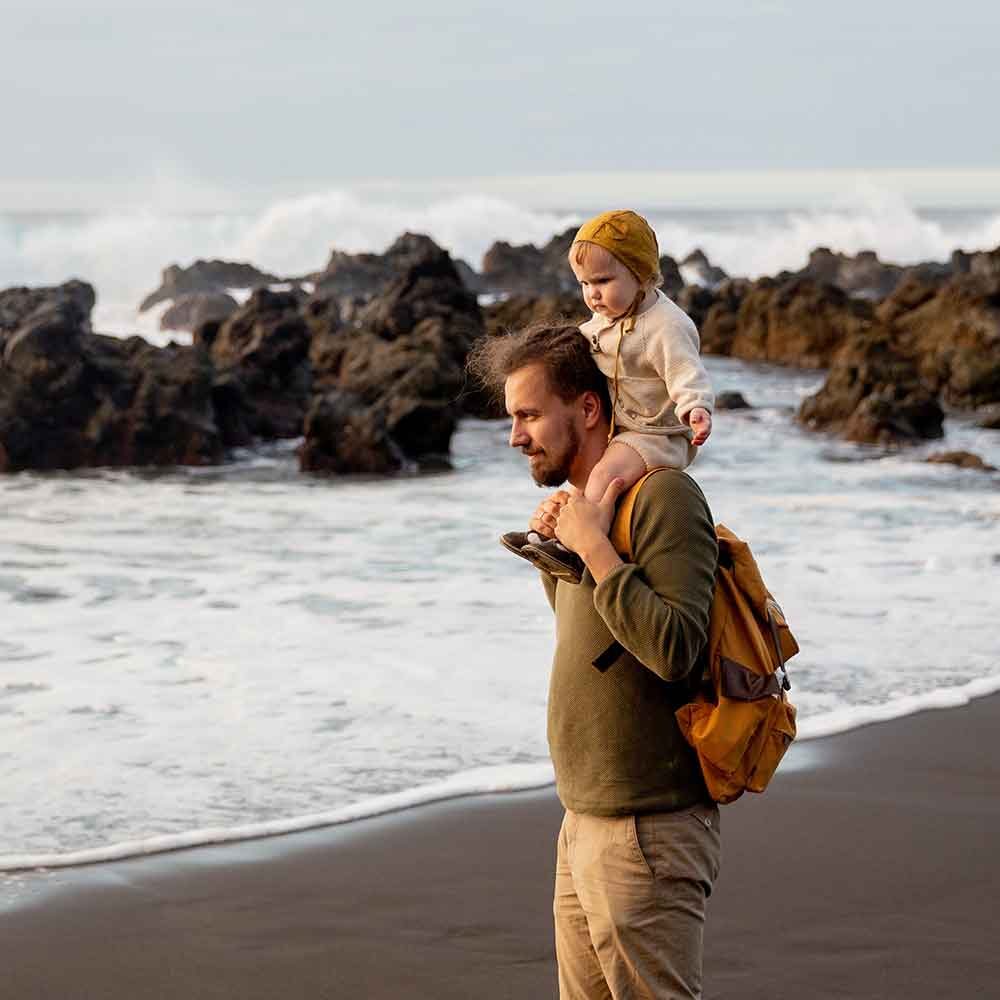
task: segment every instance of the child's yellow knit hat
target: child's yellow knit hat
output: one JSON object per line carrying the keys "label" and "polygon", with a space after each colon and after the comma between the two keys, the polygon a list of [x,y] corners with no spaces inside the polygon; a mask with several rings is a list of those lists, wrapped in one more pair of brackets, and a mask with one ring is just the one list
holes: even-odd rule
{"label": "child's yellow knit hat", "polygon": [[601,246],[627,267],[641,284],[653,279],[659,274],[659,254],[656,236],[649,224],[638,214],[629,210],[616,210],[602,213],[583,224],[574,238],[574,242],[588,242]]}

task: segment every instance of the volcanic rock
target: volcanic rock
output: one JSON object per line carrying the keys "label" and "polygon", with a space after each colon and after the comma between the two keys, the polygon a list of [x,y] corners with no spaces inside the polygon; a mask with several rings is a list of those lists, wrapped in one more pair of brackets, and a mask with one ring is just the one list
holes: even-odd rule
{"label": "volcanic rock", "polygon": [[999,471],[995,467],[986,463],[979,455],[966,451],[960,450],[956,451],[940,452],[929,455],[926,459],[928,463],[953,465],[963,469],[968,469],[989,472]]}
{"label": "volcanic rock", "polygon": [[702,328],[709,310],[716,300],[715,292],[699,284],[689,284],[681,288],[673,298],[677,305],[692,319],[702,336],[702,349],[709,353],[726,353],[723,351],[708,351],[704,345],[704,332]]}
{"label": "volcanic rock", "polygon": [[717,394],[715,402],[715,410],[744,410],[753,408],[743,395],[743,394],[737,391],[722,391]]}
{"label": "volcanic rock", "polygon": [[1000,275],[1000,246],[990,251],[980,251],[969,253],[958,249],[952,253],[950,261],[951,270],[955,274],[971,274],[976,277],[991,278]]}
{"label": "volcanic rock", "polygon": [[532,296],[553,296],[575,291],[578,285],[569,264],[567,255],[577,228],[571,228],[555,236],[542,248],[529,244],[515,246],[503,241],[496,242],[487,251],[482,261],[481,278],[483,290],[492,293],[522,294]]}
{"label": "volcanic rock", "polygon": [[44,306],[65,303],[76,312],[78,326],[86,333],[91,329],[91,313],[96,301],[95,289],[90,284],[77,280],[72,280],[58,286],[29,288],[25,287],[15,287],[0,291],[0,353],[6,341],[31,315]]}
{"label": "volcanic rock", "polygon": [[863,251],[854,256],[835,253],[824,246],[811,251],[807,265],[799,275],[819,282],[834,285],[851,295],[880,301],[891,293],[901,279],[901,270],[898,266],[882,263],[873,251]]}
{"label": "volcanic rock", "polygon": [[162,271],[160,287],[145,297],[140,306],[140,311],[145,311],[164,301],[179,299],[182,295],[199,292],[225,292],[232,289],[254,289],[278,283],[281,279],[246,263],[217,260],[198,260],[187,268],[172,264]]}
{"label": "volcanic rock", "polygon": [[933,392],[926,387],[914,362],[896,349],[887,330],[871,328],[856,335],[836,360],[820,390],[801,404],[798,419],[809,428],[837,432],[849,441],[887,445],[906,444],[942,436],[943,412]]}
{"label": "volcanic rock", "polygon": [[922,375],[948,406],[967,409],[1000,402],[1000,271],[994,274],[974,274],[970,272],[953,277],[914,307],[895,316],[893,328],[903,351],[915,359]]}
{"label": "volcanic rock", "polygon": [[695,249],[680,262],[679,269],[685,283],[690,284],[697,284],[712,290],[729,276],[722,268],[712,265],[705,253],[700,249]]}
{"label": "volcanic rock", "polygon": [[465,360],[473,342],[485,332],[475,296],[465,288],[450,256],[426,237],[413,238],[411,244],[414,253],[400,259],[403,265],[385,289],[344,321],[337,322],[312,299],[309,304],[314,332],[310,353],[317,396],[309,406],[299,464],[304,470],[335,473],[381,474],[416,464],[438,466],[447,456],[457,419],[464,412]]}
{"label": "volcanic rock", "polygon": [[[793,277],[780,282],[769,279],[760,279],[741,295],[737,325],[729,343],[728,353],[735,357],[812,368],[826,367],[849,338],[870,325],[873,317],[871,304],[852,298],[836,287],[806,278]],[[720,332],[718,338],[721,343],[724,338]]]}
{"label": "volcanic rock", "polygon": [[487,332],[491,335],[503,334],[542,324],[563,325],[579,325],[591,317],[579,294],[569,294],[541,296],[514,295],[483,307],[483,315]]}
{"label": "volcanic rock", "polygon": [[249,300],[225,321],[205,323],[195,331],[195,342],[207,350],[216,370],[214,398],[227,447],[249,443],[246,436],[265,440],[296,437],[301,434],[312,386],[309,352],[311,332],[301,311],[305,298],[302,292],[277,292],[262,288],[253,292]]}
{"label": "volcanic rock", "polygon": [[659,259],[659,266],[663,280],[660,286],[662,290],[669,298],[674,299],[684,287],[685,283],[676,260],[668,255],[662,255]]}
{"label": "volcanic rock", "polygon": [[136,336],[125,340],[90,333],[81,320],[79,306],[71,302],[57,301],[35,312],[6,343],[0,366],[0,471],[70,469],[95,466],[202,465],[220,461],[222,449],[211,405],[211,366],[203,350],[175,345],[160,349]]}
{"label": "volcanic rock", "polygon": [[238,302],[231,296],[222,292],[197,292],[182,295],[164,312],[159,321],[161,330],[186,331],[192,332],[209,321],[222,321],[238,309]]}
{"label": "volcanic rock", "polygon": [[988,429],[1000,430],[1000,404],[992,404],[980,408],[976,414],[976,425],[981,428]]}
{"label": "volcanic rock", "polygon": [[687,286],[681,294],[679,301],[687,302],[698,315],[702,351],[707,354],[727,355],[733,353],[733,345],[740,328],[741,305],[753,285],[745,279],[726,279],[713,291],[697,285]]}

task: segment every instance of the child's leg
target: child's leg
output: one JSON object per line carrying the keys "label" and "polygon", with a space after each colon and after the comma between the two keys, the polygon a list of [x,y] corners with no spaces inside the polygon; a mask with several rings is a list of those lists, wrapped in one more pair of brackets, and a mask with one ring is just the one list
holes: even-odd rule
{"label": "child's leg", "polygon": [[647,471],[645,461],[636,450],[626,444],[612,440],[602,457],[591,471],[584,492],[585,497],[592,502],[597,503],[601,501],[608,486],[614,479],[623,479],[625,489],[631,488]]}

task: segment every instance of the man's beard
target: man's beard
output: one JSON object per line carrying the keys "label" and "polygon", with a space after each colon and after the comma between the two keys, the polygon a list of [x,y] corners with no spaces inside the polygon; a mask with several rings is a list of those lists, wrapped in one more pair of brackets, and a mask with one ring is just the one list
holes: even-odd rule
{"label": "man's beard", "polygon": [[530,466],[532,478],[539,487],[558,487],[568,480],[571,467],[580,449],[580,438],[572,419],[567,418],[565,426],[565,446],[554,456],[548,451],[540,457],[541,461]]}

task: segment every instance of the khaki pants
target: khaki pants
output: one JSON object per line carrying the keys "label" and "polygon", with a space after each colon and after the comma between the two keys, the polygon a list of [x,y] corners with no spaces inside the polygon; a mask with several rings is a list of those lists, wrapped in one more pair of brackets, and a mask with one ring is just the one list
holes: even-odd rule
{"label": "khaki pants", "polygon": [[711,804],[670,812],[605,818],[566,811],[559,837],[554,900],[555,931],[561,1000],[659,1000],[701,997],[703,936],[706,902],[719,871],[721,848],[718,808]]}

